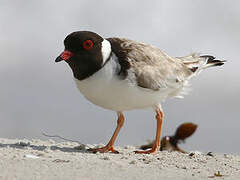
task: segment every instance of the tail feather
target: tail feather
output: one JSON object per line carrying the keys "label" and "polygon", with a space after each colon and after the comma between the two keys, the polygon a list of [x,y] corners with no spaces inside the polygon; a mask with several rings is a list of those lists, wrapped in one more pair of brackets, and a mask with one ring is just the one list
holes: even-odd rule
{"label": "tail feather", "polygon": [[200,55],[196,53],[188,56],[182,57],[178,57],[178,59],[181,59],[186,67],[191,71],[192,71],[192,75],[190,77],[199,73],[203,70],[209,67],[218,66],[222,66],[226,61],[216,59],[214,56],[208,55],[204,55],[200,56]]}
{"label": "tail feather", "polygon": [[204,58],[207,59],[207,63],[205,64],[209,65],[206,67],[215,66],[219,66],[223,65],[226,61],[220,60],[215,59],[215,57],[210,55],[202,55],[204,56],[200,56],[200,58]]}

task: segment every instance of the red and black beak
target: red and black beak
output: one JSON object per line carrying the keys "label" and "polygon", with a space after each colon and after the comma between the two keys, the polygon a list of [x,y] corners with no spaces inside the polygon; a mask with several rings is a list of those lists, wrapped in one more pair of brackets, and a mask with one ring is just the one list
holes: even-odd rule
{"label": "red and black beak", "polygon": [[61,54],[61,55],[56,58],[55,62],[59,62],[63,60],[66,61],[70,59],[73,55],[73,53],[67,50],[66,50],[62,53]]}

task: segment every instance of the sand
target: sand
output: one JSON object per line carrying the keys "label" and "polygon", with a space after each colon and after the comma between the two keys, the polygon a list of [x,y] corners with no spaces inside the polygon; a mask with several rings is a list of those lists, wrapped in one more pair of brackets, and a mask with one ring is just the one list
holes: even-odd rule
{"label": "sand", "polygon": [[167,180],[220,179],[227,179],[236,180],[240,179],[240,156],[236,155],[211,153],[211,154],[196,152],[188,154],[184,154],[177,152],[171,152],[163,151],[153,155],[145,155],[135,154],[136,147],[130,146],[116,148],[121,153],[117,154],[109,153],[99,154],[101,153],[94,154],[90,153],[83,149],[74,147],[80,146],[76,143],[70,142],[56,142],[52,140],[45,141],[39,140],[26,140],[0,139],[0,179],[9,180],[20,179],[24,180],[33,179],[54,179],[59,180],[64,179],[75,180],[89,180],[94,179],[101,180],[122,179],[126,180],[131,179]]}

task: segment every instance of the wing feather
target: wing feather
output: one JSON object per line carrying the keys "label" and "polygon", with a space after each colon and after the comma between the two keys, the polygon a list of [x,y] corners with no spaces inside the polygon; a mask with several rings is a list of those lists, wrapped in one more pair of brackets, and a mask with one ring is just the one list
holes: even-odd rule
{"label": "wing feather", "polygon": [[127,61],[130,65],[129,72],[132,68],[135,75],[138,86],[156,91],[160,89],[167,88],[176,88],[181,86],[183,81],[189,76],[193,73],[185,66],[182,60],[177,58],[173,58],[169,56],[156,47],[142,43],[137,42],[127,39],[115,38],[111,38],[111,40],[119,43],[121,48],[121,52],[125,52],[124,61]]}

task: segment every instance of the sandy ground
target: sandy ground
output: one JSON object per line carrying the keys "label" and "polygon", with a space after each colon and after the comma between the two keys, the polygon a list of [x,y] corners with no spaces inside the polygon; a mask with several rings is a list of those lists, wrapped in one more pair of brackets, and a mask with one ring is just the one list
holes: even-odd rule
{"label": "sandy ground", "polygon": [[101,154],[99,153],[95,154],[89,153],[85,150],[76,149],[78,143],[66,142],[58,143],[52,140],[47,141],[35,140],[20,140],[0,139],[0,179],[8,180],[20,179],[24,180],[33,179],[54,179],[58,180],[65,179],[69,179],[73,180],[77,179],[85,180],[96,179],[101,180],[122,179],[126,180],[131,179],[171,180],[218,179],[228,179],[235,180],[240,179],[240,156],[234,155],[213,153],[209,155],[197,152],[188,154],[184,154],[176,152],[160,152],[154,155],[140,155],[133,152],[136,148],[132,146],[120,147],[115,148],[121,152],[118,154],[109,153]]}

